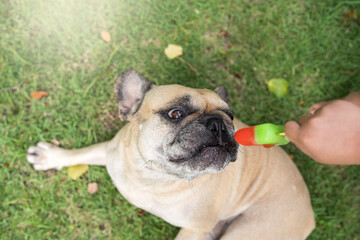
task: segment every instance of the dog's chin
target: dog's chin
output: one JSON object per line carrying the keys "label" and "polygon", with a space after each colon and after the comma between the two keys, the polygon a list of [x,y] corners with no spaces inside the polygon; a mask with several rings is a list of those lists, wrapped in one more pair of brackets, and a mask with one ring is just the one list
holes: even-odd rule
{"label": "dog's chin", "polygon": [[219,146],[205,146],[192,156],[186,156],[181,158],[173,159],[168,160],[173,164],[172,170],[172,174],[180,178],[190,181],[195,178],[205,174],[212,173],[217,173],[224,169],[228,165],[230,161],[234,161],[236,158],[236,153],[230,153],[226,148]]}

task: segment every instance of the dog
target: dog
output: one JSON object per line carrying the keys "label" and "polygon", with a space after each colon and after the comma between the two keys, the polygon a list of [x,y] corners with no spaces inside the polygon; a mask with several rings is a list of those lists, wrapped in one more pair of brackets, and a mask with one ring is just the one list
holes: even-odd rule
{"label": "dog", "polygon": [[27,159],[36,170],[59,169],[77,164],[104,165],[117,189],[130,203],[163,219],[174,226],[182,227],[175,240],[229,240],[244,239],[249,240],[258,239],[295,240],[305,239],[315,227],[314,216],[307,188],[301,175],[286,153],[279,147],[266,148],[259,146],[246,147],[237,145],[233,137],[236,131],[247,126],[233,116],[225,87],[219,87],[213,91],[205,89],[194,89],[179,85],[163,85],[157,86],[133,70],[128,70],[116,79],[114,87],[115,96],[119,109],[120,119],[129,121],[112,140],[76,150],[66,150],[48,143],[40,142],[28,149]]}

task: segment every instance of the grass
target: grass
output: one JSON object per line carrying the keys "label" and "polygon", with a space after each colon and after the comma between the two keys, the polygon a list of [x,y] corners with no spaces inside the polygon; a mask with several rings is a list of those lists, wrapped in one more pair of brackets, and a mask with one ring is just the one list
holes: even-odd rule
{"label": "grass", "polygon": [[[360,23],[359,19],[343,17],[350,11],[360,13],[360,1],[272,0],[207,1],[103,0],[60,1],[24,0],[13,1],[0,0],[0,239],[173,239],[178,230],[159,219],[132,206],[117,192],[104,168],[91,166],[88,172],[77,181],[69,180],[66,169],[59,171],[35,172],[25,159],[26,149],[38,141],[50,141],[56,138],[65,148],[77,148],[110,139],[123,124],[117,118],[117,109],[113,96],[112,86],[116,75],[131,67],[158,84],[178,83],[197,88],[214,88],[222,84],[229,89],[234,114],[249,125],[267,122],[281,123],[301,116],[314,102],[346,96],[351,91],[360,90]],[[360,179],[358,166],[326,166],[314,162],[290,144],[284,148],[293,158],[308,184],[318,226],[308,239],[360,239]],[[277,99],[267,91],[266,81],[281,76],[289,81],[289,93],[285,98]],[[180,44],[184,49],[183,59],[168,60],[162,51],[169,43]],[[50,96],[39,101],[30,99],[30,93],[39,90],[48,91]],[[93,195],[87,194],[87,185],[90,181],[99,183],[99,191]],[[112,39],[108,44],[100,39],[100,32],[104,30],[111,32]]]}

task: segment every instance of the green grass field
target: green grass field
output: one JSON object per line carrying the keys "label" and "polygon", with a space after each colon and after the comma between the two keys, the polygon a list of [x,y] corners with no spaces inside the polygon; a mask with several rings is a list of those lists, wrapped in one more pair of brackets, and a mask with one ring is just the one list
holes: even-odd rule
{"label": "green grass field", "polygon": [[[131,67],[158,84],[177,83],[192,87],[213,89],[221,84],[229,89],[234,115],[250,125],[265,122],[281,123],[299,118],[314,102],[342,97],[355,90],[360,90],[360,1],[312,0],[225,0],[221,1],[209,0],[190,1],[172,0],[159,1],[153,0],[102,0],[65,0],[61,1],[29,0],[0,0],[0,239],[173,239],[178,229],[131,205],[117,192],[104,168],[92,166],[86,174],[76,181],[67,178],[67,170],[36,172],[26,160],[26,149],[37,142],[57,139],[65,148],[78,148],[112,138],[123,124],[117,117],[117,108],[113,95],[113,85],[115,77]],[[356,166],[327,166],[315,163],[290,144],[284,148],[293,158],[308,184],[318,226],[308,239],[360,239],[360,168]],[[267,80],[280,77],[289,80],[289,94],[279,100],[267,90]],[[168,60],[163,51],[169,43],[181,45],[185,50],[181,59]],[[30,93],[41,90],[49,92],[49,96],[39,100],[30,99]],[[87,184],[96,181],[100,189],[93,196],[87,193]],[[111,34],[111,42],[101,40],[100,32],[105,30]]]}

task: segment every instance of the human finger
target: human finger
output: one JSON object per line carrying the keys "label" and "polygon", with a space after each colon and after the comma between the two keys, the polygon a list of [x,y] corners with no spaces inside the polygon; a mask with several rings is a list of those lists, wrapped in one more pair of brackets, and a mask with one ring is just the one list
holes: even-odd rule
{"label": "human finger", "polygon": [[309,114],[315,114],[316,111],[325,105],[326,105],[330,102],[328,101],[323,101],[318,103],[317,103],[312,106],[308,111]]}
{"label": "human finger", "polygon": [[292,142],[295,143],[296,143],[298,138],[301,125],[298,122],[294,121],[289,121],[285,123],[284,127],[284,131],[287,139]]}
{"label": "human finger", "polygon": [[314,117],[314,115],[312,114],[308,114],[310,113],[307,114],[303,116],[298,119],[298,123],[300,126],[305,124],[308,120]]}

